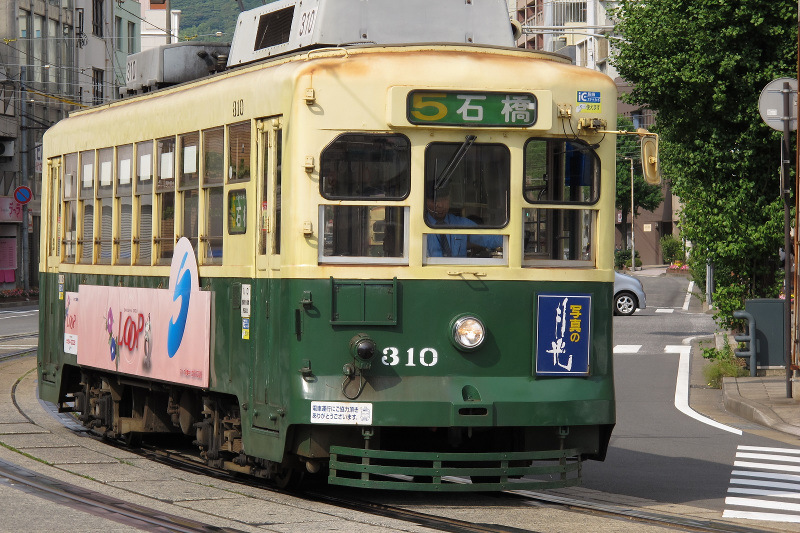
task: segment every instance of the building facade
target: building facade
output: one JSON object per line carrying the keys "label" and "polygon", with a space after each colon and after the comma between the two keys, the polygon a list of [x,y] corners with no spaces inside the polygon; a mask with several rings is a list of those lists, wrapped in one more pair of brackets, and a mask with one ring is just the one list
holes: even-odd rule
{"label": "building facade", "polygon": [[[119,97],[119,87],[125,85],[125,56],[140,50],[141,20],[140,4],[134,0],[0,0],[0,134],[0,290],[35,287],[38,283],[39,226],[42,173],[41,145],[44,132],[71,111],[83,107],[102,104]],[[26,193],[29,188],[32,197],[25,204]]]}

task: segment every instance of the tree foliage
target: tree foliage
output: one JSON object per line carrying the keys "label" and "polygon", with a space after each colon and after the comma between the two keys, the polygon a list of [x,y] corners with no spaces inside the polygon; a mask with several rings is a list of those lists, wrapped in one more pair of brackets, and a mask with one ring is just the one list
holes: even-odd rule
{"label": "tree foliage", "polygon": [[715,302],[720,310],[717,316],[720,325],[730,325],[732,311],[743,306],[743,298],[777,296],[782,275],[777,255],[783,239],[782,201],[779,195],[780,134],[764,124],[758,112],[758,100],[763,87],[774,78],[796,76],[797,4],[795,0],[647,0],[621,0],[615,13],[620,40],[613,61],[621,76],[634,85],[628,102],[646,106],[657,112],[656,130],[661,138],[662,171],[683,203],[680,218],[681,235],[694,244],[690,259],[696,279],[704,283],[706,260],[712,261],[715,268]]}
{"label": "tree foliage", "polygon": [[[633,192],[634,216],[638,215],[639,210],[652,211],[658,207],[663,200],[663,195],[660,187],[648,184],[644,179],[642,172],[639,139],[637,135],[617,135],[616,187],[616,208],[621,211],[622,220],[626,221],[631,211],[631,168],[633,168]],[[623,116],[618,116],[617,130],[633,131],[633,124],[631,120]]]}
{"label": "tree foliage", "polygon": [[[181,13],[180,40],[197,40],[209,42],[231,42],[237,19],[240,12],[237,0],[171,0],[171,9],[180,9]],[[274,0],[243,0],[245,9],[251,9]],[[223,32],[221,37],[216,37],[216,32]]]}

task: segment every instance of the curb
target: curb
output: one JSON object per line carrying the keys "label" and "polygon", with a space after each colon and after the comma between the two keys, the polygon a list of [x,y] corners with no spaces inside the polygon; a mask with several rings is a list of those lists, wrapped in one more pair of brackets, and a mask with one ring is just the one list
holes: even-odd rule
{"label": "curb", "polygon": [[739,394],[738,383],[735,378],[729,377],[724,377],[722,390],[723,394],[723,401],[725,409],[730,412],[760,425],[774,429],[778,431],[800,437],[800,427],[789,424],[784,421],[769,407],[755,401],[746,399]]}
{"label": "curb", "polygon": [[4,309],[24,307],[38,307],[39,303],[38,299],[24,300],[4,301],[0,299],[0,309]]}

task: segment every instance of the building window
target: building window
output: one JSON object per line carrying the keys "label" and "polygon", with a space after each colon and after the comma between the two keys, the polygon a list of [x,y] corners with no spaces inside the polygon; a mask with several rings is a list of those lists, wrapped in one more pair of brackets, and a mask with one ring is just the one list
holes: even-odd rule
{"label": "building window", "polygon": [[123,42],[123,20],[119,17],[115,17],[115,48],[118,52],[123,50],[122,44]]}
{"label": "building window", "polygon": [[92,5],[92,31],[93,35],[99,37],[103,37],[104,0],[93,0]]}
{"label": "building window", "polygon": [[553,3],[554,14],[553,18],[555,26],[564,26],[569,23],[586,23],[587,19],[587,2],[584,0],[558,0]]}
{"label": "building window", "polygon": [[128,28],[127,36],[128,44],[127,49],[127,53],[130,54],[136,53],[136,26],[134,22],[128,22],[127,26]]}
{"label": "building window", "polygon": [[103,88],[104,80],[104,71],[99,69],[93,68],[92,71],[92,104],[97,105],[102,104],[104,100]]}

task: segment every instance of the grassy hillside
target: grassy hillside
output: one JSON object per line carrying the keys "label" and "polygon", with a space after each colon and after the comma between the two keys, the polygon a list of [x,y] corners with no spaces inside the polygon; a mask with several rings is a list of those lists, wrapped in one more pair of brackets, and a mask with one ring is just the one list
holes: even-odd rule
{"label": "grassy hillside", "polygon": [[[237,18],[240,12],[238,2],[234,0],[171,0],[171,9],[181,9],[180,40],[188,39],[206,41],[231,42]],[[246,10],[268,3],[273,0],[242,0]],[[214,34],[219,31],[223,32],[223,37],[218,37]]]}

